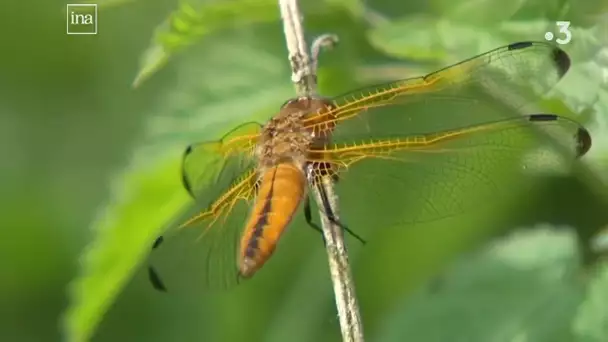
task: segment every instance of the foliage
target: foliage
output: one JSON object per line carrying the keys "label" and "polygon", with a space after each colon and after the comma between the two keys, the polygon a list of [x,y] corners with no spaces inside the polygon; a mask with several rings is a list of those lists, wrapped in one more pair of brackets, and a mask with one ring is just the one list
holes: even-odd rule
{"label": "foliage", "polygon": [[[18,176],[51,194],[15,211],[10,222],[21,222],[25,216],[41,228],[33,236],[58,226],[53,238],[63,243],[53,251],[70,260],[85,238],[80,225],[89,220],[91,236],[79,259],[78,272],[68,287],[69,304],[62,317],[62,337],[71,342],[131,340],[306,341],[339,339],[339,330],[320,237],[297,221],[277,249],[277,255],[256,278],[227,293],[202,293],[196,297],[153,293],[143,271],[151,243],[170,219],[190,201],[179,180],[180,157],[186,145],[196,141],[217,139],[239,122],[267,120],[293,92],[276,1],[260,0],[153,2],[113,0],[101,2],[100,34],[94,42],[70,40],[65,49],[53,46],[45,51],[48,56],[33,73],[43,85],[55,83],[42,77],[42,70],[53,72],[67,50],[95,61],[76,75],[55,74],[75,83],[65,95],[59,86],[42,86],[40,92],[19,83],[24,73],[9,77],[5,89],[28,89],[27,96],[38,95],[41,103],[67,118],[49,130],[46,117],[29,120],[11,110],[32,104],[21,95],[0,104],[5,117],[0,117],[0,135],[10,141],[2,146],[21,146],[16,127],[32,127],[32,146],[18,151],[49,163],[48,180],[24,173]],[[594,148],[571,175],[550,177],[536,193],[518,193],[516,183],[503,184],[513,190],[514,200],[498,199],[497,207],[410,229],[382,230],[369,223],[359,231],[370,242],[364,247],[348,241],[368,339],[432,341],[459,340],[603,341],[608,336],[606,311],[607,265],[586,249],[591,235],[605,224],[607,147],[608,83],[602,76],[607,69],[605,19],[595,15],[607,9],[603,1],[560,1],[434,0],[427,3],[392,1],[315,0],[303,2],[308,39],[325,32],[338,33],[342,44],[322,56],[319,77],[324,95],[335,95],[369,82],[360,78],[364,71],[388,66],[392,72],[386,77],[372,71],[376,78],[406,78],[414,70],[429,71],[501,45],[522,40],[542,40],[557,20],[570,20],[574,39],[563,47],[574,60],[569,74],[541,105],[543,109],[576,118],[590,128],[594,138]],[[24,286],[2,284],[7,303],[27,303],[39,297],[44,306],[64,298],[52,289],[64,286],[57,271],[57,278],[23,280]],[[30,324],[48,328],[22,330],[13,341],[50,339],[55,330],[33,305],[20,304],[22,310],[5,315],[9,325],[26,318]],[[486,242],[488,238],[523,225],[535,231],[510,235],[462,258],[446,272],[441,271],[454,256]],[[7,244],[5,260],[18,260],[23,271],[36,262],[35,243],[25,253]],[[85,114],[74,97],[83,78],[92,86],[80,98],[93,98],[99,106]],[[26,51],[21,42],[7,39],[7,50],[24,59],[45,54]],[[6,188],[8,208],[16,207],[23,189]],[[79,122],[96,119],[106,125],[79,132]],[[541,222],[574,227],[566,233],[535,225]],[[70,147],[75,161],[62,169],[63,149]],[[95,200],[87,198],[91,181],[100,185]],[[77,183],[86,172],[98,172],[99,176]],[[71,273],[69,262],[57,257],[55,262]],[[374,222],[351,212],[352,222]],[[418,203],[405,201],[402,206],[415,211]],[[19,164],[19,158],[7,153],[5,159]],[[28,72],[30,65],[26,63],[16,70]],[[67,73],[74,65],[66,64],[60,69]],[[36,214],[40,207],[54,214]],[[438,184],[456,179],[434,179]],[[48,145],[48,158],[40,149]],[[114,159],[103,157],[111,149]],[[60,144],[62,134],[69,143]]]}
{"label": "foliage", "polygon": [[[519,231],[468,256],[451,267],[449,271],[437,277],[431,285],[399,304],[394,313],[389,313],[383,335],[374,339],[380,341],[399,341],[411,338],[425,341],[466,340],[485,341],[489,340],[502,341],[526,340],[537,341],[588,341],[589,336],[600,342],[605,336],[605,309],[599,308],[601,301],[599,288],[606,288],[606,263],[595,269],[581,269],[575,234],[572,230],[544,227],[540,226],[531,231]],[[407,329],[396,328],[407,323]],[[433,329],[439,325],[442,329]]]}

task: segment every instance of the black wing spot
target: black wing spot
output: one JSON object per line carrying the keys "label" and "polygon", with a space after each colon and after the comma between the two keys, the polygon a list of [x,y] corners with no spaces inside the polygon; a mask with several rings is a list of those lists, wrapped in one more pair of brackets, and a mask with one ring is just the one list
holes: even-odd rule
{"label": "black wing spot", "polygon": [[575,137],[577,144],[577,158],[579,158],[586,154],[588,152],[592,145],[592,139],[588,130],[582,127],[579,129],[575,135]]}
{"label": "black wing spot", "polygon": [[159,247],[160,245],[164,240],[163,236],[160,236],[154,241],[152,249],[155,249]]}
{"label": "black wing spot", "polygon": [[554,121],[558,119],[558,116],[554,114],[534,114],[529,116],[529,121],[533,122],[546,121]]}
{"label": "black wing spot", "polygon": [[148,277],[154,289],[155,289],[161,292],[167,292],[167,290],[165,286],[155,269],[151,266],[149,266],[148,269]]}
{"label": "black wing spot", "polygon": [[183,186],[193,199],[194,195],[192,190],[191,185],[186,174],[186,170],[184,169],[185,161],[185,160],[190,153],[191,153],[193,149],[192,145],[189,145],[186,149],[183,155],[182,162],[182,182]]}
{"label": "black wing spot", "polygon": [[[148,268],[148,277],[154,289],[155,289],[162,292],[168,292],[158,273],[153,267],[154,266],[149,265]],[[154,242],[152,248],[153,250],[157,248],[161,245],[164,240],[163,236],[159,236]]]}
{"label": "black wing spot", "polygon": [[520,49],[527,48],[533,45],[533,43],[528,41],[524,42],[518,42],[508,45],[508,50],[516,50]]}
{"label": "black wing spot", "polygon": [[183,158],[185,159],[192,151],[193,150],[193,146],[191,145],[189,145],[184,152]]}
{"label": "black wing spot", "polygon": [[568,55],[565,51],[561,49],[556,47],[553,51],[552,54],[553,63],[555,64],[558,70],[559,76],[560,78],[563,77],[565,73],[569,70],[571,63],[570,59]]}

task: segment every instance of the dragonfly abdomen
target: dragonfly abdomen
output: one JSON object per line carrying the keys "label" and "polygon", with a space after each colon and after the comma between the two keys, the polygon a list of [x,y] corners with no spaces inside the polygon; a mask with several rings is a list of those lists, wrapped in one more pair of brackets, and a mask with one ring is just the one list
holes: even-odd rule
{"label": "dragonfly abdomen", "polygon": [[241,241],[241,246],[239,260],[239,272],[241,276],[246,278],[252,276],[271,256],[281,235],[291,220],[305,194],[306,182],[304,174],[301,169],[292,163],[282,163],[266,170],[262,176],[257,198],[246,226]]}

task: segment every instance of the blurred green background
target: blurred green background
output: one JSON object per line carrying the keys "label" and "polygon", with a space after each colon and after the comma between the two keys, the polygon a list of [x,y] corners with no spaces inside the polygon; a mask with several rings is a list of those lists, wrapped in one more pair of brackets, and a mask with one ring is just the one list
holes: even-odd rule
{"label": "blurred green background", "polygon": [[[293,92],[278,8],[274,1],[99,1],[98,35],[66,35],[64,1],[4,2],[0,14],[2,45],[0,68],[1,233],[0,244],[0,341],[335,341],[341,340],[320,236],[297,222],[282,241],[272,261],[254,279],[228,292],[191,296],[154,293],[141,268],[150,244],[166,220],[187,202],[178,176],[180,152],[190,142],[220,138],[233,125],[252,119],[266,120]],[[608,276],[587,246],[588,239],[606,225],[608,194],[605,190],[608,100],[608,27],[608,8],[602,0],[547,0],[531,1],[465,0],[397,1],[314,0],[303,3],[308,39],[327,32],[338,33],[341,43],[335,50],[322,54],[319,78],[321,91],[328,97],[365,84],[418,75],[510,42],[542,39],[558,19],[571,21],[573,40],[563,47],[573,58],[572,69],[547,102],[547,109],[577,118],[590,128],[595,142],[591,152],[570,176],[551,176],[532,193],[518,193],[513,184],[514,200],[497,201],[496,205],[460,217],[401,230],[365,230],[368,243],[364,248],[349,239],[357,289],[368,341],[606,341],[608,334],[607,302]],[[487,244],[488,238],[519,228],[537,228],[544,232],[540,237],[505,243],[512,247],[465,255],[473,261],[460,266],[451,264],[457,255]],[[569,227],[572,234],[554,236],[556,227]]]}

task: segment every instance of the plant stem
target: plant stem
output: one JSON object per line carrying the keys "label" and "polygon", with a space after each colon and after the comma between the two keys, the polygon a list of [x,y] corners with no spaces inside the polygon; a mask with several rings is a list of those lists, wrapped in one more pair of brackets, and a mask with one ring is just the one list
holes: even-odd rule
{"label": "plant stem", "polygon": [[[362,323],[351,273],[350,266],[342,229],[336,222],[339,222],[338,198],[334,190],[334,181],[329,177],[324,177],[320,185],[326,193],[330,208],[335,218],[332,222],[323,211],[319,212],[325,241],[331,278],[333,284],[335,300],[340,323],[343,341],[352,342],[364,342]],[[279,4],[292,72],[292,79],[298,96],[316,96],[317,86],[316,77],[317,55],[321,47],[334,45],[338,38],[330,34],[320,37],[313,46],[313,61],[310,57],[302,23],[303,17],[299,9],[297,0],[279,0]],[[323,203],[321,193],[317,187],[312,187],[317,204]],[[324,208],[320,204],[318,208]]]}

